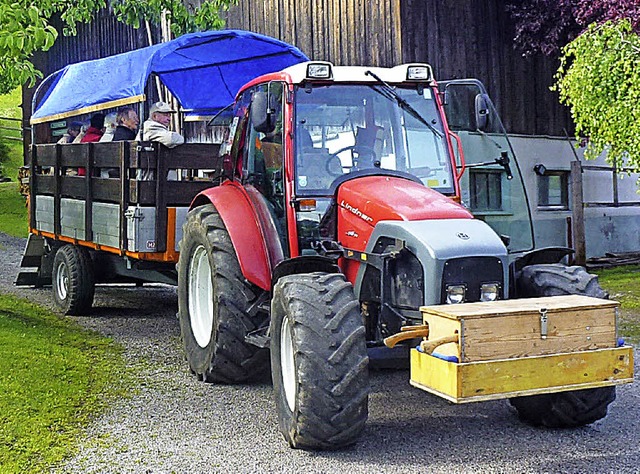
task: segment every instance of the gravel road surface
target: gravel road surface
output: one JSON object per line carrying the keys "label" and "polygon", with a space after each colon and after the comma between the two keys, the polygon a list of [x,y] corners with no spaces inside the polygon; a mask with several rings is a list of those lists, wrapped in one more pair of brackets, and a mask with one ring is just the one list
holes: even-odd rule
{"label": "gravel road surface", "polygon": [[[521,423],[505,401],[455,405],[409,386],[407,371],[372,372],[369,420],[364,435],[356,446],[342,451],[313,453],[290,449],[279,433],[271,386],[267,377],[264,383],[236,386],[213,385],[199,382],[190,374],[183,356],[176,317],[177,296],[173,288],[157,284],[140,288],[115,286],[97,288],[93,314],[74,318],[81,324],[112,337],[125,347],[125,357],[136,370],[139,389],[132,397],[119,401],[89,427],[77,455],[54,471],[64,473],[172,473],[248,472],[397,473],[640,473],[640,381],[618,388],[618,396],[605,419],[587,427],[569,430],[536,429]],[[12,293],[51,307],[50,289],[26,289],[13,286],[25,240],[0,235],[0,291]],[[636,362],[640,358],[636,347]]]}

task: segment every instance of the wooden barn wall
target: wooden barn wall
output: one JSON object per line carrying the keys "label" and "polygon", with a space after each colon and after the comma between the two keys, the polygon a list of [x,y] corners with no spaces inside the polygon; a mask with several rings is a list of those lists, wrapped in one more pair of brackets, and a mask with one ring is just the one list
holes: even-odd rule
{"label": "wooden barn wall", "polygon": [[241,0],[228,12],[227,27],[250,30],[278,38],[295,45],[312,59],[327,60],[337,64],[390,66],[406,62],[420,61],[432,63],[437,79],[476,77],[486,85],[510,133],[563,136],[565,128],[572,134],[573,126],[567,109],[558,103],[557,94],[549,91],[558,61],[540,56],[524,58],[513,47],[513,28],[504,7],[504,0]]}
{"label": "wooden barn wall", "polygon": [[242,29],[257,32],[283,40],[296,46],[312,59],[325,60],[342,65],[372,65],[389,66],[397,64],[402,60],[400,13],[401,0],[372,1],[368,0],[239,0],[237,6],[230,9],[227,16],[227,28]]}
{"label": "wooden barn wall", "polygon": [[[137,30],[117,21],[114,15],[110,13],[108,9],[103,9],[97,15],[95,20],[91,23],[78,25],[78,36],[68,36],[60,35],[47,56],[48,60],[46,66],[47,72],[53,72],[64,67],[69,64],[87,60],[100,58],[125,52],[149,45],[145,29],[141,28]],[[62,31],[62,23],[58,20],[52,23],[58,31]]]}
{"label": "wooden barn wall", "polygon": [[513,47],[513,27],[505,10],[503,1],[495,0],[402,0],[403,55],[404,61],[426,61],[432,64],[437,77],[443,79],[473,77],[480,79],[487,87],[492,98],[496,103],[508,131],[514,133],[563,136],[565,128],[571,133],[573,128],[567,108],[559,104],[557,93],[549,91],[558,65],[557,61],[541,55],[525,58]]}

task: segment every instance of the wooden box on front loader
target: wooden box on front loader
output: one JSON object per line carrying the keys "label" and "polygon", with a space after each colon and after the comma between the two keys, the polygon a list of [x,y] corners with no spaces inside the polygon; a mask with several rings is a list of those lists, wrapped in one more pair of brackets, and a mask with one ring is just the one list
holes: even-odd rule
{"label": "wooden box on front loader", "polygon": [[633,376],[633,352],[631,347],[618,347],[616,328],[617,302],[578,295],[571,295],[455,305],[426,306],[421,308],[424,323],[429,326],[429,341],[457,334],[459,342],[440,345],[431,356],[416,349],[411,350],[411,384],[459,403],[596,387],[632,382]]}

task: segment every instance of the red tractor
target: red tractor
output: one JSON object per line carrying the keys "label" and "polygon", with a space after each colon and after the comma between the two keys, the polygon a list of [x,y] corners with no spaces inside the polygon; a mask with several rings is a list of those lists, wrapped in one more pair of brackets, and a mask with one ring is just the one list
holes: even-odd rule
{"label": "red tractor", "polygon": [[[368,368],[375,361],[381,365],[405,356],[425,337],[443,363],[463,365],[459,356],[447,354],[446,347],[462,346],[462,328],[451,337],[433,339],[420,309],[434,304],[446,309],[462,303],[481,304],[486,317],[509,299],[576,294],[606,298],[593,275],[561,263],[572,250],[561,248],[535,250],[529,208],[519,170],[497,114],[480,82],[469,80],[436,84],[428,64],[409,64],[391,68],[337,67],[325,62],[304,62],[254,80],[242,87],[235,103],[214,121],[229,120],[229,135],[221,149],[225,179],[221,185],[204,190],[194,198],[183,227],[178,268],[179,320],[190,369],[203,381],[233,383],[247,381],[271,368],[281,431],[292,447],[328,449],[355,443],[368,417]],[[492,398],[509,398],[523,419],[535,425],[558,427],[586,425],[604,416],[615,397],[615,384],[629,381],[631,351],[626,348],[626,372],[621,376],[589,377],[583,381],[545,385],[535,381],[523,389],[504,388]],[[547,341],[554,337],[545,308],[540,313],[540,340]],[[582,345],[578,350],[622,350],[608,340],[606,348]]]}

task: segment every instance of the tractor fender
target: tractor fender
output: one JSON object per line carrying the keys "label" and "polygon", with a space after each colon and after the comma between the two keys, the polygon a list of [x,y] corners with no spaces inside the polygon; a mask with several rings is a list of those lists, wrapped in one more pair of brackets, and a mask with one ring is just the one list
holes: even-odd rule
{"label": "tractor fender", "polygon": [[207,189],[196,196],[191,204],[190,209],[210,203],[216,208],[227,229],[237,256],[243,276],[250,282],[266,291],[271,289],[271,262],[263,225],[250,197],[242,185],[234,181],[228,181],[219,186]]}
{"label": "tractor fender", "polygon": [[549,264],[558,263],[565,257],[574,253],[574,250],[570,248],[558,246],[559,247],[546,247],[538,249],[525,253],[512,263],[513,271],[517,272],[526,266],[536,264]]}
{"label": "tractor fender", "polygon": [[335,260],[330,258],[318,255],[306,255],[283,260],[274,269],[272,280],[272,288],[281,277],[294,274],[319,272],[328,273],[342,273]]}
{"label": "tractor fender", "polygon": [[519,293],[517,284],[519,276],[524,268],[531,265],[546,264],[553,264],[560,263],[566,257],[573,254],[574,250],[567,247],[558,246],[556,247],[546,247],[537,249],[523,254],[511,263],[509,271],[511,283],[510,288],[510,298],[517,298]]}

